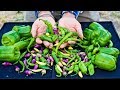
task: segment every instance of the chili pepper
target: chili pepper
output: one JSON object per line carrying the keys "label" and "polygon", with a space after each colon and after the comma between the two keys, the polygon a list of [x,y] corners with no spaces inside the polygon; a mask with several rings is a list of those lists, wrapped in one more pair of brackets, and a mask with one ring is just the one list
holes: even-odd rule
{"label": "chili pepper", "polygon": [[55,66],[55,70],[58,75],[55,76],[60,77],[62,76],[62,70],[59,66],[59,65],[56,64]]}
{"label": "chili pepper", "polygon": [[47,63],[36,61],[36,63],[42,66],[45,65],[47,65]]}
{"label": "chili pepper", "polygon": [[90,76],[94,74],[95,73],[94,66],[92,63],[88,65],[88,71]]}
{"label": "chili pepper", "polygon": [[35,69],[37,70],[32,69],[31,71],[36,73],[37,72],[41,72],[43,70],[41,69]]}
{"label": "chili pepper", "polygon": [[63,27],[59,26],[58,25],[58,29],[59,29],[62,36],[63,38],[65,36],[65,32]]}
{"label": "chili pepper", "polygon": [[53,30],[52,25],[48,20],[38,19],[41,20],[47,25],[47,27],[48,33],[53,34],[54,34]]}
{"label": "chili pepper", "polygon": [[92,55],[92,52],[89,52],[87,55],[88,59],[91,59]]}
{"label": "chili pepper", "polygon": [[87,72],[87,68],[84,63],[84,62],[81,61],[79,64],[79,68],[83,74],[86,74]]}
{"label": "chili pepper", "polygon": [[68,67],[64,70],[70,71],[74,69],[74,65],[70,66],[68,69]]}
{"label": "chili pepper", "polygon": [[108,47],[110,48],[113,47],[113,43],[110,39]]}
{"label": "chili pepper", "polygon": [[65,35],[65,36],[58,44],[55,51],[56,51],[56,55],[58,50],[58,49],[61,44],[74,33],[70,32],[69,33]]}
{"label": "chili pepper", "polygon": [[87,52],[90,52],[94,49],[94,45],[91,45],[87,47]]}
{"label": "chili pepper", "polygon": [[72,41],[80,41],[80,39],[77,39],[77,37],[72,38],[74,37],[70,38],[69,38],[65,40],[65,42]]}
{"label": "chili pepper", "polygon": [[66,58],[70,59],[72,58],[64,55],[59,54],[58,56],[57,54],[57,57],[62,58]]}
{"label": "chili pepper", "polygon": [[73,70],[71,70],[67,73],[69,74],[73,73]]}
{"label": "chili pepper", "polygon": [[52,52],[52,56],[54,59],[56,63],[57,65],[59,61],[59,59],[57,57],[55,52],[53,50]]}
{"label": "chili pepper", "polygon": [[25,66],[23,62],[21,61],[18,62],[21,64],[22,68],[20,72],[20,73],[24,72],[25,68]]}
{"label": "chili pepper", "polygon": [[46,55],[48,54],[49,50],[50,49],[46,48],[43,50],[43,54]]}
{"label": "chili pepper", "polygon": [[73,58],[70,59],[67,64],[68,66],[76,57],[76,55],[74,53],[73,56],[74,54]]}
{"label": "chili pepper", "polygon": [[91,62],[94,64],[95,59],[95,55],[94,54],[91,58]]}
{"label": "chili pepper", "polygon": [[80,71],[79,70],[78,74],[80,78],[83,78],[82,72]]}
{"label": "chili pepper", "polygon": [[33,49],[38,53],[41,52],[36,48]]}
{"label": "chili pepper", "polygon": [[77,53],[76,58],[79,60],[77,61],[81,61],[81,56],[80,58],[78,54]]}
{"label": "chili pepper", "polygon": [[73,71],[77,74],[79,71],[79,66],[77,65],[75,65]]}
{"label": "chili pepper", "polygon": [[40,61],[46,63],[47,61],[43,56],[42,58],[41,56]]}
{"label": "chili pepper", "polygon": [[58,39],[58,35],[52,35],[52,42],[54,42]]}
{"label": "chili pepper", "polygon": [[31,40],[28,46],[27,47],[28,52],[30,52],[30,50],[29,50],[32,45],[34,44],[35,38],[31,38]]}
{"label": "chili pepper", "polygon": [[97,47],[95,47],[92,52],[93,55],[97,53],[99,50],[99,48]]}
{"label": "chili pepper", "polygon": [[10,31],[2,35],[2,40],[1,41],[2,45],[7,46],[13,45],[20,40],[20,38],[19,34],[15,31]]}
{"label": "chili pepper", "polygon": [[93,32],[93,30],[86,28],[85,29],[83,33],[84,37],[86,37],[87,40],[91,40],[91,35]]}
{"label": "chili pepper", "polygon": [[79,43],[77,43],[77,45],[84,49],[86,49],[88,46],[83,45]]}
{"label": "chili pepper", "polygon": [[45,65],[39,65],[39,68],[44,69],[50,69],[50,67]]}
{"label": "chili pepper", "polygon": [[40,39],[44,41],[53,42],[51,38],[45,35],[42,35],[38,37],[40,38]]}

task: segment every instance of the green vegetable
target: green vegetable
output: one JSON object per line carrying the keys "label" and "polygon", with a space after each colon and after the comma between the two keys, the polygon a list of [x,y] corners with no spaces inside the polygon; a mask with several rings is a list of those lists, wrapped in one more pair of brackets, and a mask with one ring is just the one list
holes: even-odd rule
{"label": "green vegetable", "polygon": [[116,48],[112,47],[110,48],[100,47],[99,50],[100,53],[103,53],[108,54],[113,56],[118,57],[119,53],[119,50]]}
{"label": "green vegetable", "polygon": [[110,48],[113,47],[113,43],[110,39],[108,47]]}
{"label": "green vegetable", "polygon": [[95,47],[92,52],[92,54],[97,54],[98,50],[99,52],[99,47]]}
{"label": "green vegetable", "polygon": [[20,40],[20,37],[16,31],[10,31],[2,35],[2,42],[1,40],[2,44],[2,45],[7,46],[13,45]]}
{"label": "green vegetable", "polygon": [[30,52],[30,47],[32,47],[35,41],[35,38],[31,38],[30,42],[27,47],[28,52]]}
{"label": "green vegetable", "polygon": [[94,45],[91,45],[87,47],[87,52],[90,52],[94,49]]}
{"label": "green vegetable", "polygon": [[47,48],[46,47],[43,51],[43,54],[46,55],[49,53],[49,49]]}
{"label": "green vegetable", "polygon": [[77,55],[73,54],[74,56],[68,61],[67,65],[69,65],[74,59],[75,61],[76,56]]}
{"label": "green vegetable", "polygon": [[75,65],[73,71],[77,74],[79,71],[79,66],[77,65]]}
{"label": "green vegetable", "polygon": [[74,33],[70,32],[69,33],[65,35],[65,36],[58,44],[55,51],[56,51],[56,55],[58,50],[58,49],[61,44]]}
{"label": "green vegetable", "polygon": [[74,69],[74,63],[73,65],[68,68],[68,67],[64,70],[70,71]]}
{"label": "green vegetable", "polygon": [[51,42],[53,42],[51,38],[45,35],[40,35],[42,36],[39,36],[41,40]]}
{"label": "green vegetable", "polygon": [[20,49],[18,50],[26,49],[29,43],[29,41],[20,41],[16,43],[15,42],[14,47],[16,47]]}
{"label": "green vegetable", "polygon": [[58,35],[52,35],[52,42],[54,42],[58,39]]}
{"label": "green vegetable", "polygon": [[0,61],[5,62],[16,62],[19,58],[20,56],[20,52],[18,48],[13,46],[0,46]]}
{"label": "green vegetable", "polygon": [[94,74],[95,73],[94,66],[92,63],[88,65],[88,71],[90,76]]}
{"label": "green vegetable", "polygon": [[21,63],[22,68],[20,72],[20,73],[24,72],[25,68],[25,66],[23,62],[24,61],[19,61],[20,65]]}
{"label": "green vegetable", "polygon": [[50,67],[46,65],[39,65],[39,68],[44,69],[50,69]]}
{"label": "green vegetable", "polygon": [[54,59],[56,64],[58,64],[59,60],[56,55],[56,54],[53,50],[52,52],[52,56]]}
{"label": "green vegetable", "polygon": [[86,74],[87,72],[87,68],[84,63],[84,62],[81,61],[79,64],[79,68],[83,74]]}
{"label": "green vegetable", "polygon": [[52,25],[48,20],[38,19],[41,20],[47,25],[47,32],[51,34],[54,34]]}
{"label": "green vegetable", "polygon": [[19,33],[20,37],[31,37],[32,36],[31,31],[31,26],[30,25],[24,26],[26,25],[21,25],[23,26],[20,26],[18,30],[18,35]]}
{"label": "green vegetable", "polygon": [[114,56],[103,53],[98,53],[95,57],[94,63],[98,68],[103,69],[108,71],[112,71],[116,69],[116,61],[115,63],[116,59],[115,61],[116,58]]}
{"label": "green vegetable", "polygon": [[40,60],[41,62],[45,62],[46,63],[47,62],[45,58],[43,57],[41,57]]}
{"label": "green vegetable", "polygon": [[58,67],[60,66],[56,64],[55,66],[55,70],[57,74],[56,76],[59,77],[63,76],[62,75],[62,71],[60,67]]}

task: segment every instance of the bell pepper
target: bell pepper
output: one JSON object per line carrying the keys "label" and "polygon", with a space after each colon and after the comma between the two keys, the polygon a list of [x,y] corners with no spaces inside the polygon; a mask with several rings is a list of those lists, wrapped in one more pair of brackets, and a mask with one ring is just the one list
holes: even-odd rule
{"label": "bell pepper", "polygon": [[117,48],[111,47],[113,48],[100,47],[99,50],[100,53],[103,53],[111,55],[116,57],[117,58],[119,54],[119,50]]}
{"label": "bell pepper", "polygon": [[19,27],[18,33],[20,36],[21,37],[28,37],[32,36],[31,33],[31,26],[27,25],[28,26],[23,26]]}
{"label": "bell pepper", "polygon": [[116,59],[115,61],[116,58],[114,56],[103,53],[99,53],[95,55],[94,63],[98,68],[109,71],[112,71],[116,69],[116,61],[115,63]]}
{"label": "bell pepper", "polygon": [[26,49],[30,41],[20,41],[14,44],[14,46],[18,48],[20,49],[18,50],[21,50]]}
{"label": "bell pepper", "polygon": [[7,46],[13,45],[14,44],[20,40],[20,38],[19,34],[15,31],[10,31],[8,32],[4,34],[3,34],[1,42],[2,42],[2,45]]}
{"label": "bell pepper", "polygon": [[18,48],[13,46],[0,46],[0,61],[3,62],[15,62],[19,59],[20,55],[20,52]]}

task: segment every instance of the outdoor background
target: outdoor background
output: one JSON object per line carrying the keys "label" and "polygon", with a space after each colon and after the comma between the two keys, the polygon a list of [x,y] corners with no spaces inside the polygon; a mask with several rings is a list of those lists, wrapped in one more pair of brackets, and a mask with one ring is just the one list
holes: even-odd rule
{"label": "outdoor background", "polygon": [[[1,28],[5,22],[22,22],[24,20],[23,11],[0,11],[0,30]],[[100,15],[100,20],[103,21],[112,21],[113,22],[117,32],[120,38],[120,11],[99,11]]]}

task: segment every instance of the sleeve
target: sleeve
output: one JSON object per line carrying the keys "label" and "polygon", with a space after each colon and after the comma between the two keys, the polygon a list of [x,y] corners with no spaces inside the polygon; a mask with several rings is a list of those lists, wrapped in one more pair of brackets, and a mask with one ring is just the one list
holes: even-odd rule
{"label": "sleeve", "polygon": [[84,11],[62,11],[62,15],[67,12],[69,12],[75,15],[76,20],[78,16],[80,16],[78,15]]}

